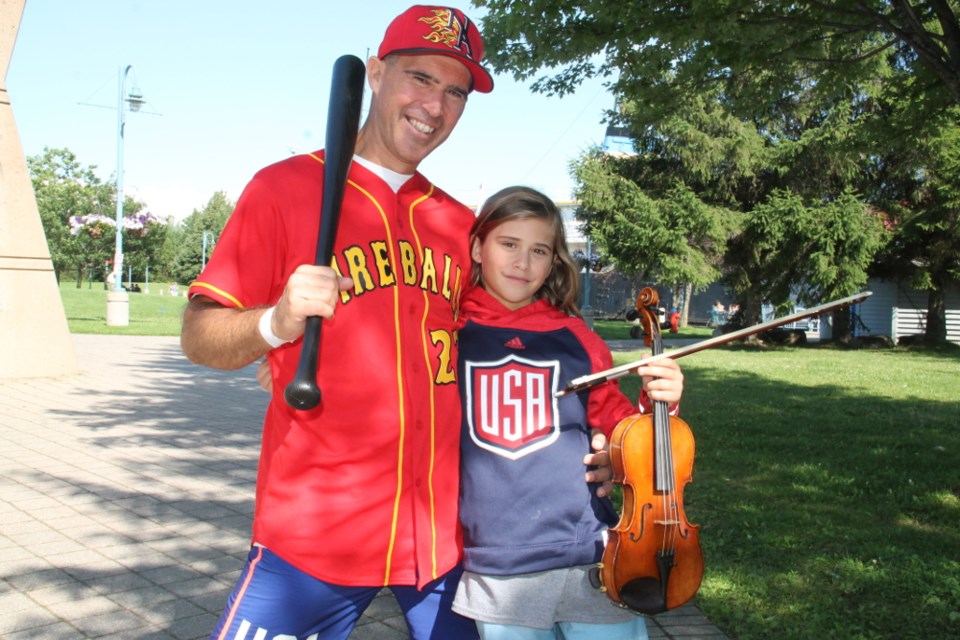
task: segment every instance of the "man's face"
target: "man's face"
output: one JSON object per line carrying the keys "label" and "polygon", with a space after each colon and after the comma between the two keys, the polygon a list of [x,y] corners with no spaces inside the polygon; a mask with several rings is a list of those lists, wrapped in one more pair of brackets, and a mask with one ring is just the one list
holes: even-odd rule
{"label": "man's face", "polygon": [[372,57],[368,63],[368,75],[371,88],[374,94],[369,115],[357,143],[357,154],[384,167],[403,174],[413,173],[422,160],[445,140],[453,130],[464,110],[471,81],[470,73],[464,65],[449,56],[437,55],[394,55],[382,60]]}

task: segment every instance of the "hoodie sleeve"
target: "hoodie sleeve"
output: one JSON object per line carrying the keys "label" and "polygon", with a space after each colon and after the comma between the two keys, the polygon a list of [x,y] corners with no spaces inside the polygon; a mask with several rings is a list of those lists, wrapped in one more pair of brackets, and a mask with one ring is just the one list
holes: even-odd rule
{"label": "hoodie sleeve", "polygon": [[[591,427],[599,429],[609,436],[618,423],[625,418],[636,413],[649,414],[653,409],[653,403],[641,387],[636,406],[620,391],[619,384],[615,379],[596,386],[591,389],[588,405],[588,420]],[[591,359],[591,369],[594,373],[612,368],[613,364],[611,352],[605,342],[591,330],[587,329],[580,337]],[[670,415],[679,415],[679,403],[670,407]]]}
{"label": "hoodie sleeve", "polygon": [[[629,399],[621,392],[617,381],[613,380],[598,385],[590,389],[587,410],[587,419],[590,427],[599,429],[609,437],[616,425],[627,416],[637,413],[637,409]],[[586,351],[589,355],[592,373],[610,369],[613,365],[611,352],[605,342],[596,334],[584,326],[580,338]]]}

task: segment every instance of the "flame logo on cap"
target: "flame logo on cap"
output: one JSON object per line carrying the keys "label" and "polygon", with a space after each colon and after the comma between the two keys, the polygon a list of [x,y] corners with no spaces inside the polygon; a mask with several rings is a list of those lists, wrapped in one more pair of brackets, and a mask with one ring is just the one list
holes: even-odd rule
{"label": "flame logo on cap", "polygon": [[469,59],[474,60],[469,41],[466,36],[468,25],[465,18],[461,19],[455,12],[449,9],[431,9],[432,16],[424,16],[417,20],[426,24],[432,29],[429,33],[422,38],[434,43],[442,44],[459,51]]}

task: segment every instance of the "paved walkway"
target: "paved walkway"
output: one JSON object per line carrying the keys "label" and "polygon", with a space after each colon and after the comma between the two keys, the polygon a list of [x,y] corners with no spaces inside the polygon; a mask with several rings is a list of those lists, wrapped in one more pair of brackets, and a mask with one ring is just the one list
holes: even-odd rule
{"label": "paved walkway", "polygon": [[[217,372],[189,364],[180,352],[177,338],[76,335],[74,339],[80,374],[48,379],[0,380],[0,639],[117,638],[191,639],[208,637],[242,565],[249,534],[264,396],[256,384],[252,367],[238,372]],[[691,604],[651,621],[651,637],[718,640],[725,637]],[[377,598],[350,639],[407,639],[404,622],[387,591]]]}

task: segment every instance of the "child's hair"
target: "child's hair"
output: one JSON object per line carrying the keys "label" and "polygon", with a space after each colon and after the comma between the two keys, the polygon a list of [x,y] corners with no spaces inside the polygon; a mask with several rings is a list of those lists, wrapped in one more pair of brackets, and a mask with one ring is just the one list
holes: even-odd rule
{"label": "child's hair", "polygon": [[[580,316],[578,305],[579,270],[567,247],[562,216],[554,203],[542,193],[527,187],[516,186],[503,189],[486,200],[470,231],[469,246],[473,247],[475,239],[483,243],[491,231],[501,224],[513,219],[541,218],[550,222],[554,230],[553,252],[555,257],[551,271],[541,287],[534,296],[534,300],[544,299],[565,313],[575,316]],[[483,286],[481,266],[474,261],[471,282],[474,286]]]}

